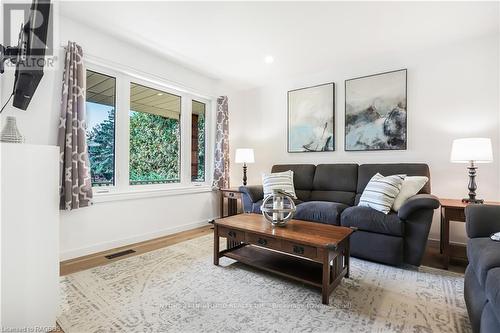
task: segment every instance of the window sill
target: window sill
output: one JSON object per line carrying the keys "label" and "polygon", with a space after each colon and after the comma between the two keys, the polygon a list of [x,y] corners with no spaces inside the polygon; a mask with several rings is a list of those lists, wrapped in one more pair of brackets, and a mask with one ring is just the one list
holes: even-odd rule
{"label": "window sill", "polygon": [[198,185],[200,186],[192,185],[194,186],[179,187],[164,189],[166,188],[160,189],[157,188],[153,189],[136,189],[128,191],[120,191],[120,192],[111,190],[105,193],[94,193],[93,198],[93,203],[99,203],[116,201],[131,200],[159,197],[174,196],[182,195],[203,193],[212,192],[213,188],[208,185]]}

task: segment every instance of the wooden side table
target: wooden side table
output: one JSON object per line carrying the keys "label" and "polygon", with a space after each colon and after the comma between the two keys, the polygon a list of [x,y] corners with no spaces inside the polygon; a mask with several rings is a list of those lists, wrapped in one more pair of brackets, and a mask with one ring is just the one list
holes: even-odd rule
{"label": "wooden side table", "polygon": [[[439,199],[441,206],[440,241],[440,251],[442,255],[444,268],[448,270],[450,258],[450,248],[449,237],[450,221],[459,222],[465,223],[465,207],[469,204],[461,202],[461,199]],[[489,201],[484,204],[496,205],[500,205],[500,202],[493,202]]]}
{"label": "wooden side table", "polygon": [[[241,211],[243,208],[242,198],[242,194],[238,188],[224,188],[219,190],[221,194],[220,203],[220,217],[232,216],[238,214],[240,211],[238,207],[238,202],[240,203]],[[227,202],[227,208],[225,207]]]}

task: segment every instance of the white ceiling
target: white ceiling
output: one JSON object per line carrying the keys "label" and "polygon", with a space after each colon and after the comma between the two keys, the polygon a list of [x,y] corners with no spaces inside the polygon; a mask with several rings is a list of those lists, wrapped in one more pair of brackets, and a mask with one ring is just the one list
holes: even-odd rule
{"label": "white ceiling", "polygon": [[[169,59],[214,78],[229,81],[259,85],[276,76],[294,76],[309,72],[317,72],[334,63],[344,63],[352,59],[364,59],[372,55],[407,49],[429,47],[491,33],[499,33],[499,4],[495,2],[482,3],[474,2],[308,2],[147,2],[125,1],[101,2],[65,2],[60,5],[61,14],[141,47],[145,47]],[[272,55],[275,60],[273,64],[264,64],[265,55]]]}

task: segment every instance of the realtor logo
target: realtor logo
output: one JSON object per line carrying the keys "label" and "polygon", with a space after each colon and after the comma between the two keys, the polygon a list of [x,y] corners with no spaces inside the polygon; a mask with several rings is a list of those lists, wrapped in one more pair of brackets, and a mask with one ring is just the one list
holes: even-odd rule
{"label": "realtor logo", "polygon": [[38,56],[42,57],[46,55],[50,56],[54,54],[53,27],[53,19],[50,14],[50,0],[34,0],[33,3],[27,2],[3,3],[3,46],[20,47],[21,54],[27,50],[31,56]]}

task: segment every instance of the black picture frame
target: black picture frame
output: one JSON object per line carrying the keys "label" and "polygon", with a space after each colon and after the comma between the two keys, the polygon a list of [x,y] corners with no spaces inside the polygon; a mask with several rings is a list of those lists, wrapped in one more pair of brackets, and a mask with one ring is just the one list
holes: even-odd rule
{"label": "black picture frame", "polygon": [[[335,123],[336,99],[335,82],[326,82],[328,83],[319,84],[311,86],[289,90],[287,93],[287,153],[317,153],[334,152],[336,149],[336,133],[335,129],[336,121]],[[333,129],[332,138],[333,141],[331,150],[319,150],[291,151],[290,146],[290,94],[297,91],[325,86],[330,84],[332,87],[332,117],[333,121],[332,128]]]}
{"label": "black picture frame", "polygon": [[[406,67],[402,69],[394,70],[353,78],[344,81],[344,145],[344,151],[355,152],[380,151],[406,151],[408,148],[408,90],[408,71]],[[385,149],[348,149],[347,144],[347,101],[348,103],[347,94],[347,83],[350,81],[368,78],[371,77],[389,74],[398,72],[405,71],[405,82],[404,86],[405,96],[405,111],[406,109],[405,118],[405,127],[404,146],[403,148]]]}

